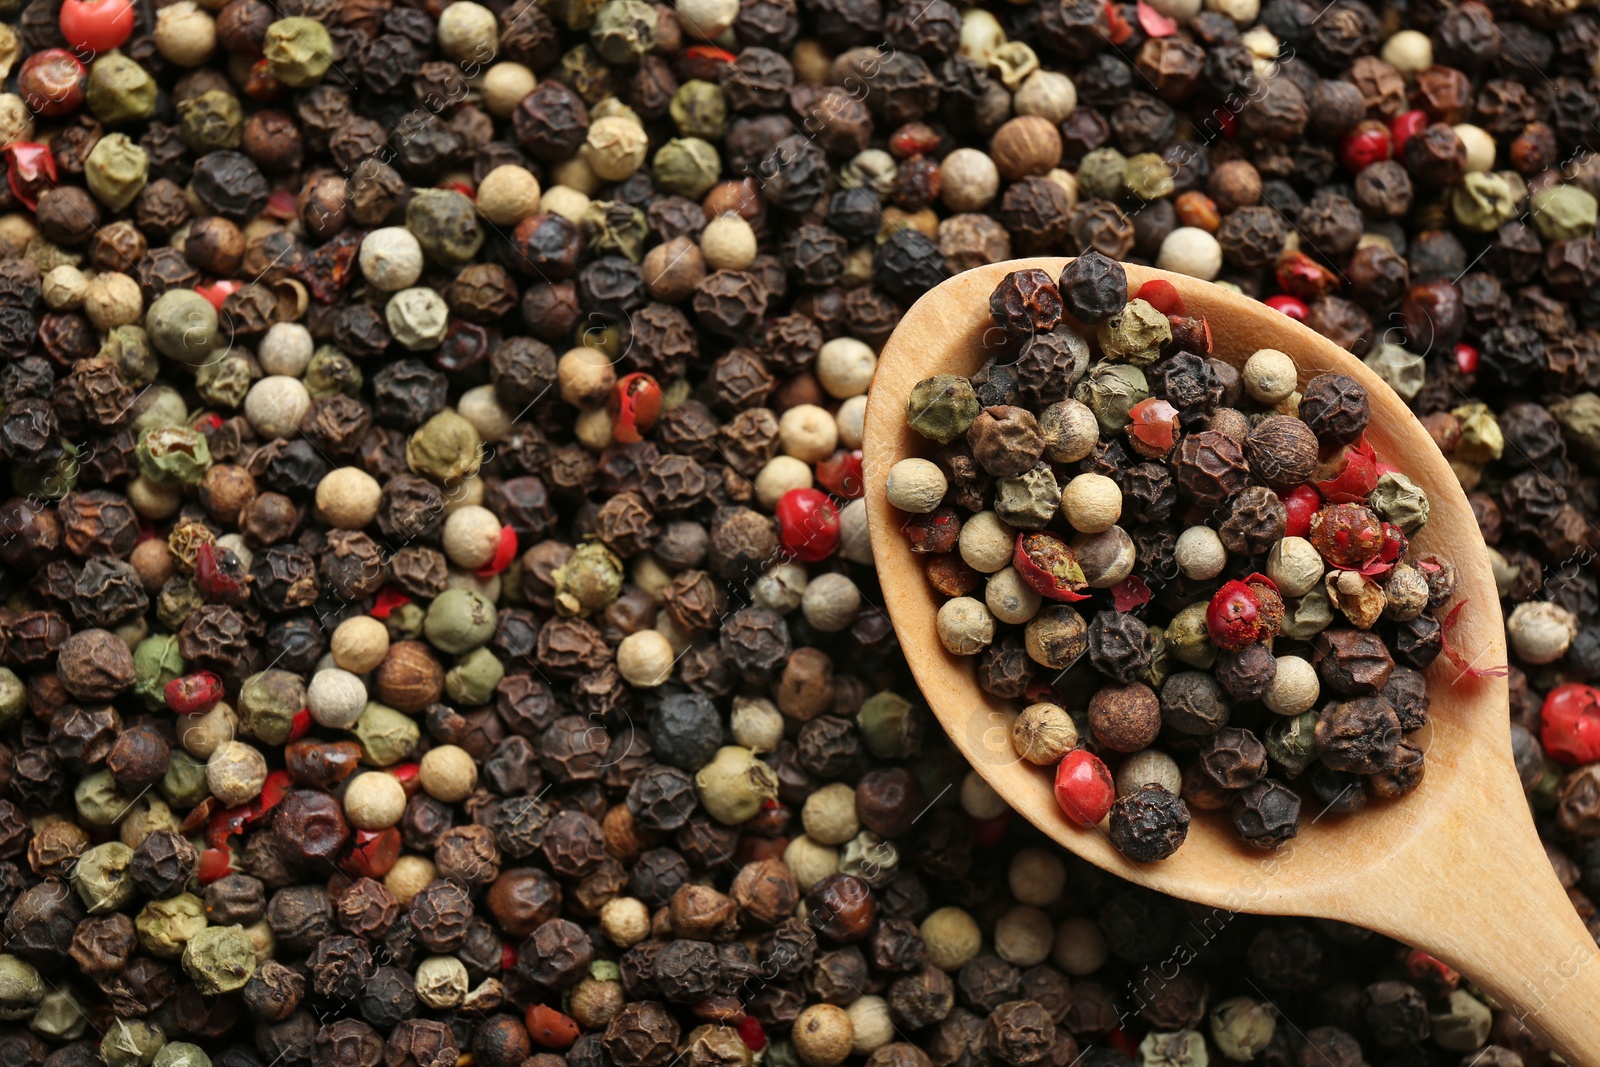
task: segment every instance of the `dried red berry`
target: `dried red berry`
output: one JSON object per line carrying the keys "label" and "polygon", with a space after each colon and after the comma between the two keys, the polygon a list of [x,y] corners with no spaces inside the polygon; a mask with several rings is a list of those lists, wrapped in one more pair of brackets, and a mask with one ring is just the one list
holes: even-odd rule
{"label": "dried red berry", "polygon": [[785,551],[803,562],[818,562],[833,554],[839,544],[840,528],[838,512],[826,494],[814,488],[795,488],[786,492],[777,503],[776,512],[780,527],[780,538]]}
{"label": "dried red berry", "polygon": [[1341,503],[1322,508],[1312,519],[1309,539],[1328,564],[1339,569],[1360,570],[1377,558],[1383,546],[1383,528],[1376,515],[1367,506],[1351,503]]}
{"label": "dried red berry", "polygon": [[1135,294],[1133,298],[1143,300],[1165,315],[1183,317],[1187,316],[1186,306],[1176,286],[1172,283],[1163,279],[1153,279],[1142,284]]}
{"label": "dried red berry", "polygon": [[1134,405],[1129,411],[1129,424],[1126,431],[1133,447],[1139,454],[1152,458],[1164,458],[1172,449],[1176,442],[1179,426],[1179,411],[1165,399],[1150,397]]}
{"label": "dried red berry", "polygon": [[1276,268],[1276,279],[1279,287],[1288,293],[1307,301],[1315,300],[1337,290],[1340,284],[1340,278],[1330,270],[1303,252],[1296,250],[1281,255]]}
{"label": "dried red berry", "polygon": [[508,524],[502,527],[495,553],[488,564],[478,569],[477,576],[481,578],[489,578],[501,573],[517,558],[519,547],[518,538],[512,526]]}
{"label": "dried red berry", "polygon": [[1226,651],[1239,651],[1255,643],[1260,637],[1261,605],[1254,591],[1243,581],[1229,580],[1214,594],[1208,606],[1206,617],[1208,633],[1213,644]]}
{"label": "dried red berry", "polygon": [[[1364,438],[1346,449],[1342,455],[1344,466],[1332,477],[1317,481],[1316,487],[1329,503],[1353,503],[1365,500],[1375,488],[1380,475],[1375,454]],[[1326,465],[1331,469],[1337,462],[1337,458]]]}
{"label": "dried red berry", "polygon": [[400,854],[402,843],[401,832],[393,826],[378,831],[354,830],[351,845],[339,865],[341,870],[350,877],[382,878],[393,866]]}
{"label": "dried red berry", "polygon": [[1299,298],[1285,293],[1269,296],[1263,302],[1268,306],[1280,312],[1297,321],[1304,322],[1309,313],[1309,308],[1306,303]]}
{"label": "dried red berry", "polygon": [[839,449],[830,456],[818,462],[815,469],[815,481],[829,492],[843,499],[857,499],[864,494],[864,483],[862,471],[862,452],[858,449],[851,450]]}
{"label": "dried red berry", "polygon": [[1100,823],[1108,813],[1115,798],[1115,785],[1111,774],[1105,763],[1096,756],[1084,749],[1076,749],[1067,753],[1058,765],[1054,782],[1054,790],[1058,803],[1069,818],[1083,827],[1093,827]]}
{"label": "dried red berry", "polygon": [[1389,128],[1378,120],[1364,120],[1342,138],[1338,150],[1340,160],[1349,171],[1357,173],[1374,163],[1390,159],[1393,154],[1393,139]]}
{"label": "dried red berry", "polygon": [[220,676],[210,671],[199,671],[171,680],[165,685],[164,696],[168,708],[178,715],[199,715],[211,711],[224,695],[224,685]]}
{"label": "dried red berry", "polygon": [[31,142],[14,142],[4,148],[7,165],[8,182],[18,201],[31,211],[36,209],[38,198],[48,189],[56,185],[57,171],[54,156],[47,145]]}
{"label": "dried red berry", "polygon": [[1323,505],[1323,500],[1317,489],[1309,485],[1302,485],[1280,496],[1287,513],[1286,536],[1306,537],[1309,532],[1312,517]]}
{"label": "dried red berry", "polygon": [[1600,689],[1590,685],[1571,683],[1552,688],[1542,706],[1540,739],[1547,754],[1560,762],[1575,765],[1592,763],[1600,759]]}
{"label": "dried red berry", "polygon": [[1414,109],[1396,116],[1390,123],[1390,133],[1394,151],[1397,153],[1403,150],[1407,141],[1415,134],[1430,124],[1430,119],[1426,111]]}
{"label": "dried red berry", "polygon": [[651,375],[636,372],[623,376],[614,386],[610,402],[610,410],[613,421],[613,437],[620,443],[636,443],[653,428],[661,412],[663,400],[661,388]]}
{"label": "dried red berry", "polygon": [[1454,346],[1453,357],[1459,371],[1465,375],[1476,374],[1479,363],[1479,352],[1477,348],[1464,342],[1459,342]]}
{"label": "dried red berry", "polygon": [[1087,598],[1088,594],[1077,592],[1086,586],[1086,578],[1073,550],[1064,540],[1047,531],[1019,533],[1014,552],[1013,563],[1018,572],[1041,596],[1058,601],[1079,601]]}

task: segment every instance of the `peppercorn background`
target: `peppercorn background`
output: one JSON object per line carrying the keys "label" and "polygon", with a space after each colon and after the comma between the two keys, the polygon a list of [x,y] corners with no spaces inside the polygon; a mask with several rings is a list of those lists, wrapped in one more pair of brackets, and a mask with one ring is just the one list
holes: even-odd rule
{"label": "peppercorn background", "polygon": [[[0,1056],[17,1067],[375,1066],[588,1067],[795,1067],[1024,1067],[1140,1063],[1544,1065],[1550,1058],[1523,1024],[1426,956],[1340,924],[1212,913],[1136,889],[1045,848],[960,761],[919,709],[876,590],[862,521],[858,445],[872,357],[911,300],[952,272],[1018,255],[1089,250],[1223,281],[1295,315],[1365,358],[1418,412],[1468,488],[1495,565],[1510,626],[1513,739],[1554,865],[1586,918],[1600,884],[1600,754],[1577,725],[1596,715],[1600,598],[1591,562],[1600,499],[1600,254],[1595,11],[1557,2],[1160,0],[1155,6],[1046,0],[962,10],[947,0],[565,0],[413,5],[382,0],[139,3],[91,49],[68,0],[1,1],[0,444],[9,483],[0,521]],[[1038,680],[1022,650],[1000,648],[979,666],[987,685],[1019,696]],[[960,442],[938,457],[953,491],[982,499],[984,474]],[[1132,464],[1108,471],[1130,507],[1160,491]],[[1023,358],[1068,367],[1088,355],[1032,344]]]}

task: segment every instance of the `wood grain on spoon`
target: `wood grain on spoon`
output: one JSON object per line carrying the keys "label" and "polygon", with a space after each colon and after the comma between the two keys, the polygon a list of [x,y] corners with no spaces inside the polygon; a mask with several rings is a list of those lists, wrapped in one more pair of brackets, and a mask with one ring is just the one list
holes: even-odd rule
{"label": "wood grain on spoon", "polygon": [[[1070,824],[1054,801],[1050,772],[1017,759],[1008,736],[1015,705],[989,697],[975,682],[972,661],[946,653],[934,631],[939,599],[898,529],[906,518],[886,503],[883,485],[896,460],[933,451],[905,422],[906,399],[916,382],[935,373],[971,375],[990,354],[988,296],[1008,271],[1036,266],[1056,278],[1069,259],[1037,258],[992,265],[959,274],[918,300],[882,351],[869,400],[863,452],[869,528],[883,594],[910,667],[931,709],[968,761],[1014,809],[1069,850],[1131,882],[1229,911],[1315,916],[1355,923],[1425,949],[1465,973],[1548,1037],[1570,1062],[1600,1067],[1600,954],[1555,877],[1538,838],[1512,758],[1506,680],[1465,676],[1443,656],[1428,672],[1432,724],[1415,738],[1426,748],[1426,778],[1414,793],[1395,802],[1375,802],[1358,815],[1317,817],[1317,805],[1308,801],[1300,834],[1273,853],[1239,843],[1222,813],[1196,813],[1186,844],[1166,862],[1142,866],[1125,861],[1101,831]],[[1256,301],[1181,275],[1129,266],[1130,290],[1157,277],[1177,285],[1191,313],[1209,320],[1217,356],[1237,366],[1258,348],[1278,348],[1296,359],[1301,385],[1325,370],[1349,374],[1367,387],[1372,402],[1368,442],[1428,492],[1432,517],[1413,542],[1416,552],[1434,552],[1454,562],[1459,572],[1458,598],[1468,602],[1449,638],[1477,666],[1507,663],[1502,616],[1481,534],[1463,492],[1445,460],[1406,405],[1357,359],[1311,330]]]}

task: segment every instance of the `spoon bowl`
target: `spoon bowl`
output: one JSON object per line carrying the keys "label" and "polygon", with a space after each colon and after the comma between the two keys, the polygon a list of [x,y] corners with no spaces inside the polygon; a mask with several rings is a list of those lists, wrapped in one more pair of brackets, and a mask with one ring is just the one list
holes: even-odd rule
{"label": "spoon bowl", "polygon": [[[1014,755],[1009,727],[1020,705],[991,697],[976,684],[974,658],[947,653],[937,636],[934,619],[941,601],[900,530],[907,517],[887,503],[884,484],[895,461],[934,450],[905,421],[906,401],[915,383],[934,374],[972,375],[991,353],[988,296],[1010,271],[1036,267],[1057,278],[1069,258],[1033,258],[990,265],[958,274],[924,295],[905,315],[881,353],[866,412],[863,470],[870,537],[884,600],[911,669],[933,713],[970,764],[1013,809],[1068,850],[1129,881],[1218,909],[1218,922],[1233,911],[1303,915],[1353,922],[1425,949],[1473,978],[1503,1004],[1515,1005],[1572,1063],[1600,1064],[1600,955],[1544,855],[1512,757],[1506,679],[1472,676],[1442,656],[1427,673],[1431,724],[1415,738],[1426,750],[1426,776],[1416,791],[1395,801],[1376,801],[1355,816],[1322,815],[1308,802],[1299,834],[1275,851],[1258,850],[1236,839],[1223,813],[1195,813],[1187,840],[1170,859],[1153,864],[1131,863],[1114,848],[1101,828],[1083,828],[1067,819],[1054,798],[1051,768],[1033,766]],[[1239,367],[1258,348],[1276,348],[1294,358],[1301,386],[1322,372],[1346,373],[1367,388],[1372,411],[1367,437],[1380,458],[1394,462],[1428,494],[1431,518],[1413,540],[1414,551],[1437,553],[1457,566],[1460,612],[1448,637],[1474,667],[1494,667],[1508,662],[1499,599],[1477,522],[1448,463],[1407,406],[1361,361],[1287,315],[1213,284],[1159,270],[1127,266],[1130,291],[1158,277],[1175,285],[1191,313],[1209,320],[1215,356]]]}

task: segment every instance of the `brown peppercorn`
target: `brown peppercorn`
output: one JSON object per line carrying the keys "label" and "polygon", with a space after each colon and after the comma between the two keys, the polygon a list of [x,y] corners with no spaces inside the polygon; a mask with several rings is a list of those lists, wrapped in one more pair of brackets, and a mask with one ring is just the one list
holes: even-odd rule
{"label": "brown peppercorn", "polygon": [[984,409],[972,422],[966,435],[973,455],[991,477],[1019,477],[1033,468],[1043,454],[1044,439],[1034,415],[1025,408],[1013,406],[997,406]]}
{"label": "brown peppercorn", "polygon": [[374,678],[375,690],[379,701],[407,714],[417,714],[439,700],[443,692],[445,671],[427,644],[417,641],[400,641],[392,644],[384,660],[379,666]]}
{"label": "brown peppercorn", "polygon": [[990,154],[1001,175],[1008,180],[1045,175],[1060,164],[1062,153],[1062,142],[1060,134],[1053,123],[1040,115],[1021,115],[1006,121],[995,133],[990,145]]}
{"label": "brown peppercorn", "polygon": [[1160,702],[1153,690],[1139,681],[1123,685],[1107,684],[1100,687],[1090,699],[1088,706],[1089,726],[1098,742],[1114,752],[1135,752],[1150,746],[1161,730]]}
{"label": "brown peppercorn", "polygon": [[1232,498],[1248,484],[1250,469],[1239,443],[1216,430],[1206,430],[1184,436],[1173,453],[1171,463],[1177,488],[1185,496],[1204,506],[1215,507]]}

